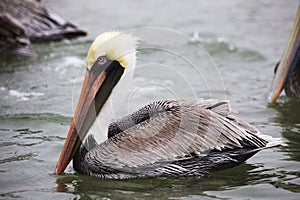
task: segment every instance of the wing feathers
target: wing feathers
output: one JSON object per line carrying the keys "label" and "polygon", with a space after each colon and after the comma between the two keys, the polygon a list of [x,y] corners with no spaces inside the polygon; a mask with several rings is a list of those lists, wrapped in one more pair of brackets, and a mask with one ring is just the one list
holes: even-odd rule
{"label": "wing feathers", "polygon": [[159,162],[171,162],[177,159],[189,156],[194,152],[204,153],[214,149],[218,150],[248,147],[264,147],[267,143],[265,139],[260,138],[258,130],[246,122],[230,115],[230,106],[228,101],[208,100],[198,100],[169,100],[153,102],[136,112],[112,124],[109,129],[113,133],[108,140],[98,146],[87,154],[87,158],[94,158],[88,160],[98,160],[91,164],[95,168],[97,164],[120,170],[124,168],[140,169]]}

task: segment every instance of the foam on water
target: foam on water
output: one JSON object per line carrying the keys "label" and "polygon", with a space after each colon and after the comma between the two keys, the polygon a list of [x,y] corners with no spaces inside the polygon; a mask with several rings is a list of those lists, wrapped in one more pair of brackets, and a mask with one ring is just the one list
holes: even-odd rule
{"label": "foam on water", "polygon": [[14,96],[12,97],[16,97],[20,100],[23,101],[27,101],[32,97],[37,97],[46,95],[44,93],[34,92],[20,92],[16,90],[9,90],[9,95]]}

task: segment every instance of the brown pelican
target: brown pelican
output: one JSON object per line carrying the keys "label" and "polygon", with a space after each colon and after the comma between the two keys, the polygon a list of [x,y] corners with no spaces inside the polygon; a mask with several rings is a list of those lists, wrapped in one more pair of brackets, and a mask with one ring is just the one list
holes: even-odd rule
{"label": "brown pelican", "polygon": [[[56,167],[56,174],[62,174],[72,158],[74,169],[80,173],[105,178],[121,178],[161,176],[202,176],[214,171],[238,165],[262,149],[273,146],[278,145],[278,140],[262,134],[254,127],[248,123],[232,115],[228,101],[195,99],[191,100],[163,100],[154,102],[119,120],[109,124],[107,112],[111,107],[110,101],[113,95],[126,90],[127,86],[124,77],[135,67],[137,39],[129,33],[107,32],[98,36],[92,44],[87,55],[87,67],[84,82],[75,113],[64,145]],[[98,121],[103,121],[107,132],[101,132],[97,127]]]}
{"label": "brown pelican", "polygon": [[268,97],[268,104],[274,105],[282,90],[284,88],[286,95],[292,97],[296,98],[300,98],[300,5],[299,5],[295,20],[291,31],[289,37],[288,41],[283,54],[281,60],[277,65],[275,69],[275,75],[271,87],[271,91]]}
{"label": "brown pelican", "polygon": [[34,0],[0,0],[0,51],[8,51],[14,53],[25,55],[33,55],[33,51],[30,46],[30,43],[33,42],[48,41],[59,40],[66,38],[70,39],[75,37],[82,36],[86,35],[86,32],[79,29],[75,26],[69,22],[62,18],[57,14],[41,5]]}

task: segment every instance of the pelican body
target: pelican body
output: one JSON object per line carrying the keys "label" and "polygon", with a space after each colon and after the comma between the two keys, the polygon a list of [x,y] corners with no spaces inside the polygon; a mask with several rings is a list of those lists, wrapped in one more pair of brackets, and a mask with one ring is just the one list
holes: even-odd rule
{"label": "pelican body", "polygon": [[[76,171],[87,175],[105,178],[127,178],[165,176],[204,176],[218,170],[238,165],[249,158],[262,149],[278,145],[278,140],[260,133],[255,127],[231,114],[231,109],[228,101],[195,99],[169,100],[154,101],[131,114],[113,122],[110,121],[111,104],[109,103],[115,94],[121,93],[128,88],[124,77],[135,67],[137,38],[128,33],[108,32],[98,36],[91,46],[87,58],[87,69],[79,101],[64,145],[57,164],[56,173],[61,175],[73,158],[73,166]],[[96,127],[99,123],[104,127],[105,132]]]}
{"label": "pelican body", "polygon": [[283,89],[284,89],[287,96],[300,99],[300,6],[299,4],[297,13],[290,33],[289,38],[282,56],[281,61],[277,65],[275,69],[275,73],[268,98],[268,102],[270,105],[274,105],[280,94]]}

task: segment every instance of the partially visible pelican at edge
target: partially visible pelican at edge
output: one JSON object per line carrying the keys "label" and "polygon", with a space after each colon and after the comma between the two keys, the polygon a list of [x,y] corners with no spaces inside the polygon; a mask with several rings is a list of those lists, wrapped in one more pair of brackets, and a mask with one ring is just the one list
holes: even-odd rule
{"label": "partially visible pelican at edge", "polygon": [[6,52],[30,56],[34,55],[34,51],[31,47],[31,42],[54,41],[65,39],[70,39],[81,36],[85,36],[87,33],[61,17],[53,11],[45,7],[35,0],[0,0],[0,52]]}
{"label": "partially visible pelican at edge", "polygon": [[287,96],[295,98],[300,98],[300,6],[299,4],[297,13],[290,33],[289,38],[282,56],[281,61],[277,65],[275,69],[275,73],[271,87],[271,90],[268,97],[268,102],[270,105],[274,105],[280,94],[283,89],[284,89]]}
{"label": "partially visible pelican at edge", "polygon": [[[75,113],[64,145],[56,167],[56,174],[62,174],[69,163],[73,158],[73,166],[76,171],[87,175],[105,178],[123,178],[169,176],[196,176],[201,177],[209,174],[214,171],[235,166],[243,162],[262,149],[281,144],[279,140],[260,133],[255,127],[231,114],[231,109],[228,101],[222,100],[206,100],[200,99],[188,100],[162,100],[150,103],[135,112],[116,121],[110,123],[111,99],[114,94],[119,94],[128,89],[125,78],[128,73],[135,68],[137,38],[130,33],[120,32],[107,32],[98,36],[92,44],[87,55],[87,67],[83,85]],[[102,122],[107,131],[101,131],[96,125]]]}

